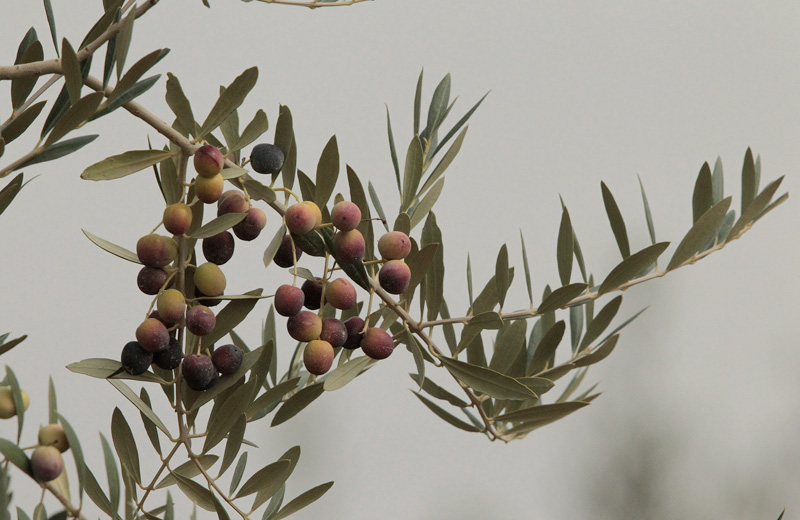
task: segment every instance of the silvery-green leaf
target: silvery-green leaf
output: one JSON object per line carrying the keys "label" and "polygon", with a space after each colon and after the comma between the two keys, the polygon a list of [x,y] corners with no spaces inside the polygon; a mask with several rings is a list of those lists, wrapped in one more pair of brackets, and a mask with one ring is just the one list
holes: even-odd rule
{"label": "silvery-green leaf", "polygon": [[417,83],[415,93],[413,113],[414,129],[414,135],[420,135],[420,123],[421,101],[424,68],[422,68]]}
{"label": "silvery-green leaf", "polygon": [[199,239],[209,238],[216,235],[231,228],[243,220],[247,214],[244,213],[226,213],[208,222],[192,233],[188,238]]}
{"label": "silvery-green leaf", "polygon": [[135,376],[128,374],[122,370],[121,362],[115,360],[103,358],[90,358],[78,362],[67,365],[67,369],[73,372],[82,374],[101,379],[107,379],[115,373],[114,378],[121,379],[127,379],[146,382],[166,383],[166,381],[150,372]]}
{"label": "silvery-green leaf", "polygon": [[120,178],[135,173],[174,156],[172,152],[160,150],[136,150],[125,152],[121,154],[109,157],[86,168],[80,177],[86,180],[110,180]]}
{"label": "silvery-green leaf", "polygon": [[292,418],[310,404],[324,392],[324,385],[321,383],[316,383],[300,390],[286,401],[275,414],[271,426],[276,426]]}
{"label": "silvery-green leaf", "polygon": [[140,397],[136,395],[130,387],[120,380],[116,379],[106,379],[113,386],[125,397],[140,410],[143,416],[166,435],[169,436],[170,434],[168,430],[161,420],[153,411],[150,406],[143,401]]}
{"label": "silvery-green leaf", "polygon": [[76,471],[78,476],[79,490],[80,497],[82,498],[83,494],[85,479],[85,474],[88,470],[85,465],[81,445],[79,439],[74,430],[66,419],[59,413],[59,421],[63,428],[69,444],[71,452],[75,461]]}
{"label": "silvery-green leaf", "polygon": [[23,187],[23,175],[21,172],[0,191],[0,214],[2,214]]}
{"label": "silvery-green leaf", "polygon": [[377,194],[371,182],[372,181],[368,181],[368,191],[373,205],[385,228],[387,232],[390,231],[388,226],[386,217]]}
{"label": "silvery-green leaf", "polygon": [[141,485],[141,477],[138,452],[133,434],[128,424],[119,408],[115,408],[112,417],[112,422],[111,427],[114,446],[121,463],[133,477],[137,483]]}
{"label": "silvery-green leaf", "polygon": [[58,159],[76,151],[95,140],[99,136],[96,134],[91,135],[87,135],[65,140],[49,146],[37,155],[19,165],[16,169],[20,169],[31,165]]}
{"label": "silvery-green leaf", "polygon": [[176,479],[173,474],[179,475],[185,478],[190,479],[200,474],[201,471],[197,463],[205,470],[207,471],[215,464],[219,457],[215,455],[201,455],[196,458],[197,464],[194,460],[190,460],[171,470],[170,473],[163,478],[156,484],[155,489],[161,489],[176,484]]}
{"label": "silvery-green leaf", "polygon": [[573,263],[574,242],[573,231],[570,217],[567,209],[562,200],[562,215],[557,242],[557,262],[560,279],[563,286],[568,285],[570,281]]}
{"label": "silvery-green leaf", "polygon": [[343,387],[374,364],[375,360],[365,356],[360,356],[350,360],[333,370],[327,375],[323,384],[324,390],[329,391],[337,390]]}
{"label": "silvery-green leaf", "polygon": [[713,206],[713,188],[712,173],[709,165],[706,161],[701,168],[695,183],[692,202],[693,210],[693,223],[696,223],[701,216]]}
{"label": "silvery-green leaf", "polygon": [[765,187],[763,191],[756,197],[753,200],[739,219],[734,225],[728,236],[727,241],[733,240],[737,238],[746,230],[747,226],[762,216],[764,211],[780,185],[784,177],[782,176]]}
{"label": "silvery-green leaf", "polygon": [[579,357],[572,362],[577,367],[589,366],[596,363],[606,358],[612,352],[616,345],[620,335],[613,335],[605,341],[593,351],[586,355]]}
{"label": "silvery-green leaf", "polygon": [[[466,122],[489,94],[488,91],[454,126],[438,144],[431,154],[433,157]],[[466,132],[462,132],[462,135]]]}
{"label": "silvery-green leaf", "polygon": [[[279,105],[279,116],[276,125],[274,144],[283,152],[285,159],[284,164],[281,170],[284,188],[292,189],[294,184],[296,164],[296,147],[295,138],[293,130],[293,120],[291,112],[288,106]],[[273,175],[274,181],[277,175]]]}
{"label": "silvery-green leaf", "polygon": [[560,320],[551,327],[549,329],[538,343],[532,359],[526,371],[527,375],[533,375],[543,370],[554,357],[556,350],[562,339],[566,329],[566,325],[564,321]]}
{"label": "silvery-green leaf", "polygon": [[56,53],[58,53],[58,42],[57,35],[55,18],[51,2],[51,0],[44,0],[44,6],[47,20],[51,35],[51,36]]}
{"label": "silvery-green leaf", "polygon": [[314,201],[319,208],[325,208],[337,182],[340,169],[340,163],[338,146],[335,134],[330,138],[323,151],[317,165],[315,185]]}
{"label": "silvery-green leaf", "polygon": [[627,257],[621,262],[606,276],[599,289],[598,295],[605,294],[618,288],[638,275],[654,263],[670,244],[669,242],[662,242],[647,247]]}
{"label": "silvery-green leaf", "polygon": [[391,158],[394,169],[398,191],[401,196],[402,194],[402,190],[400,178],[399,166],[394,138],[392,130],[391,121],[388,106],[386,106],[387,128],[388,136]]}
{"label": "silvery-green leaf", "polygon": [[241,447],[247,423],[245,414],[241,414],[235,421],[227,437],[227,440],[219,473],[221,477],[225,472],[235,459]]}
{"label": "silvery-green leaf", "polygon": [[508,281],[509,275],[509,267],[508,252],[506,244],[503,244],[498,254],[496,261],[495,281],[497,288],[498,300],[501,308],[503,307],[506,295],[509,285]]}
{"label": "silvery-green leaf", "polygon": [[297,387],[300,377],[296,377],[280,383],[275,386],[257,398],[248,408],[246,413],[248,421],[260,419],[272,411],[281,401],[286,395]]}
{"label": "silvery-green leaf", "polygon": [[96,245],[108,252],[123,259],[140,265],[141,263],[136,254],[122,247],[107,241],[92,234],[83,229],[82,231],[85,236]]}
{"label": "silvery-green leaf", "polygon": [[226,88],[224,93],[220,96],[201,127],[198,137],[203,137],[216,128],[225,120],[232,111],[237,109],[242,103],[247,95],[256,83],[258,75],[258,68],[252,67],[245,71],[239,76]]}
{"label": "silvery-green leaf", "polygon": [[122,77],[115,86],[113,91],[109,97],[109,102],[118,97],[129,89],[149,70],[168,54],[171,50],[166,49],[158,49],[146,55],[129,68],[127,72]]}
{"label": "silvery-green leaf", "polygon": [[637,175],[639,181],[641,194],[643,203],[648,230],[651,240],[651,244],[656,244],[656,239],[653,221],[649,204],[641,178]]}
{"label": "silvery-green leaf", "polygon": [[89,118],[90,121],[100,118],[112,112],[140,96],[152,87],[160,77],[160,73],[137,82],[113,99],[109,100],[102,108]]}
{"label": "silvery-green leaf", "polygon": [[28,475],[32,475],[30,466],[30,462],[27,456],[21,448],[16,444],[8,440],[0,438],[0,453],[9,461]]}
{"label": "silvery-green leaf", "polygon": [[439,180],[459,152],[466,134],[468,127],[465,127],[462,131],[426,180],[419,192],[424,193],[437,181]]}
{"label": "silvery-green leaf", "polygon": [[238,140],[229,148],[229,152],[239,150],[249,145],[267,131],[269,127],[267,115],[263,110],[259,109],[254,116],[250,123],[246,126]]}
{"label": "silvery-green leaf", "polygon": [[745,211],[755,198],[757,190],[756,175],[755,166],[752,151],[748,146],[745,156],[742,169],[742,196],[741,209],[740,213],[743,215]]}
{"label": "silvery-green leaf", "polygon": [[414,392],[414,395],[430,410],[436,415],[451,425],[468,432],[481,432],[478,428],[457,418],[440,407],[428,399],[418,393]]}
{"label": "silvery-green leaf", "polygon": [[206,488],[194,481],[183,477],[179,475],[175,475],[178,486],[185,496],[191,500],[195,504],[203,509],[212,512],[216,511],[214,504],[214,495]]}
{"label": "silvery-green leaf", "polygon": [[286,233],[286,228],[285,224],[282,224],[273,238],[268,245],[263,255],[263,262],[265,267],[269,267],[274,257],[281,245],[284,237]]}
{"label": "silvery-green leaf", "polygon": [[727,197],[715,205],[703,214],[697,221],[679,244],[668,265],[667,270],[675,269],[693,257],[696,252],[705,245],[707,241],[716,235],[724,219],[731,202],[731,197]]}
{"label": "silvery-green leaf", "polygon": [[51,145],[88,120],[90,116],[94,114],[104,97],[103,92],[94,92],[75,102],[54,127],[47,139],[45,143],[46,147]]}
{"label": "silvery-green leaf", "polygon": [[543,314],[563,307],[568,304],[571,300],[582,294],[587,287],[587,284],[583,283],[574,283],[559,288],[554,291],[542,301],[537,310],[538,314]]}
{"label": "silvery-green leaf", "polygon": [[171,73],[167,73],[168,79],[166,83],[166,102],[183,128],[192,135],[197,135],[198,131],[190,103],[183,90],[178,78]]}
{"label": "silvery-green leaf", "polygon": [[[33,75],[13,79],[11,83],[11,93],[12,107],[15,111],[25,102],[35,86],[39,76]],[[44,56],[41,41],[35,40],[26,50],[17,64],[22,64],[42,61]]]}
{"label": "silvery-green leaf", "polygon": [[601,188],[605,209],[614,235],[623,259],[630,256],[630,248],[625,224],[618,206],[612,194],[604,182],[601,181]]}
{"label": "silvery-green leaf", "polygon": [[62,42],[61,64],[67,90],[71,104],[75,104],[80,98],[80,94],[83,82],[80,64],[75,51],[69,41],[65,38]]}
{"label": "silvery-green leaf", "polygon": [[291,462],[288,460],[279,460],[266,466],[254,474],[244,483],[236,494],[236,498],[244,497],[257,492],[263,491],[270,496],[279,490],[288,478],[290,473]]}
{"label": "silvery-green leaf", "polygon": [[531,390],[514,379],[491,369],[467,363],[454,359],[444,357],[439,359],[451,374],[456,377],[469,387],[477,391],[498,399],[524,400],[538,397]]}
{"label": "silvery-green leaf", "polygon": [[120,500],[120,484],[118,470],[115,459],[107,440],[101,433],[100,436],[106,469],[107,480],[109,487],[109,506],[112,512],[118,511]]}
{"label": "silvery-green leaf", "polygon": [[[409,144],[406,156],[403,177],[403,185],[401,211],[405,211],[409,209],[416,196],[422,174],[423,162],[423,146],[419,137],[415,136]],[[378,214],[383,214],[380,209]]]}
{"label": "silvery-green leaf", "polygon": [[430,190],[417,205],[413,208],[413,212],[410,219],[409,229],[413,229],[426,218],[435,203],[438,199],[442,191],[444,183],[444,179],[441,179],[433,185]]}
{"label": "silvery-green leaf", "polygon": [[281,520],[293,514],[314,502],[320,498],[333,486],[333,481],[317,486],[301,494],[287,504],[273,517],[269,520]]}
{"label": "silvery-green leaf", "polygon": [[2,138],[5,146],[9,144],[26,131],[41,112],[47,101],[41,101],[30,106],[24,111],[16,115],[14,119],[2,131]]}
{"label": "silvery-green leaf", "polygon": [[[162,455],[161,447],[156,425],[145,413],[144,411],[140,409],[140,414],[142,421],[144,427],[150,441],[156,451],[160,455]],[[152,409],[150,397],[145,388],[140,389],[139,397],[146,407]]]}

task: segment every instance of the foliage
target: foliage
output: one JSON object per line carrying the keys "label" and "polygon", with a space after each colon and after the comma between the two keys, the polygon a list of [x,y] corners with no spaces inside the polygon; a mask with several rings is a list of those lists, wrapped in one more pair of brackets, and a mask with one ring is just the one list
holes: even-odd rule
{"label": "foliage", "polygon": [[[169,73],[163,87],[174,121],[170,126],[134,100],[161,82],[160,73],[146,77],[170,52],[158,48],[129,65],[128,55],[134,24],[158,2],[104,0],[104,11],[79,45],[58,38],[50,1],[44,3],[57,58],[44,60],[44,45],[33,28],[22,37],[14,66],[0,67],[0,80],[11,80],[11,115],[0,127],[0,156],[38,120],[43,122],[37,144],[0,168],[0,177],[81,150],[97,137],[82,128],[120,108],[149,124],[167,140],[148,149],[124,151],[87,167],[80,177],[97,182],[153,170],[166,206],[184,203],[191,207],[191,225],[174,237],[177,258],[162,266],[167,275],[147,312],[162,308],[157,299],[167,288],[177,289],[190,306],[224,302],[210,334],[193,333],[183,316],[171,328],[183,354],[211,354],[228,339],[244,353],[240,365],[206,390],[194,390],[185,364],[171,369],[131,370],[118,360],[95,358],[72,363],[67,369],[109,382],[138,411],[115,409],[111,415],[111,442],[100,435],[108,487],[104,490],[85,461],[78,433],[58,411],[55,389],[51,381],[49,423],[63,425],[74,463],[79,505],[85,494],[107,517],[131,519],[175,518],[174,494],[183,495],[196,506],[227,520],[233,512],[244,518],[283,519],[320,498],[333,484],[329,481],[285,501],[285,486],[300,458],[300,446],[292,447],[275,461],[259,469],[248,468],[246,432],[251,424],[269,417],[271,427],[292,419],[313,401],[354,381],[379,360],[337,345],[331,368],[312,374],[301,340],[288,360],[278,354],[275,308],[266,316],[262,338],[244,340],[235,330],[261,299],[273,297],[274,289],[260,288],[238,294],[196,294],[194,274],[201,263],[197,250],[205,240],[238,227],[246,218],[243,213],[204,215],[212,207],[197,200],[202,167],[193,181],[188,161],[205,143],[219,148],[225,157],[221,178],[243,193],[248,207],[268,208],[284,218],[291,201],[312,201],[321,212],[323,225],[303,233],[291,232],[293,278],[320,282],[319,315],[324,318],[363,317],[363,331],[375,328],[389,332],[394,346],[404,345],[416,364],[414,394],[427,409],[456,428],[508,443],[590,404],[600,393],[582,386],[589,366],[606,358],[618,344],[621,331],[643,311],[618,320],[622,295],[612,297],[595,313],[595,301],[692,264],[725,247],[788,197],[776,196],[783,177],[761,186],[761,158],[746,150],[741,177],[741,203],[738,215],[724,189],[721,161],[701,166],[691,201],[693,224],[666,258],[671,241],[658,241],[644,186],[639,182],[650,245],[632,250],[625,221],[611,191],[601,182],[602,201],[621,257],[615,268],[596,278],[586,264],[567,206],[563,205],[557,232],[558,281],[535,295],[523,235],[521,264],[529,302],[514,311],[506,298],[516,272],[505,245],[498,251],[495,272],[477,293],[469,261],[466,276],[470,299],[461,316],[453,316],[444,293],[444,235],[432,211],[444,187],[445,174],[464,144],[470,118],[486,96],[478,100],[452,124],[451,76],[441,79],[427,103],[422,98],[423,74],[417,81],[412,118],[413,135],[398,148],[387,107],[387,134],[400,205],[396,213],[386,212],[372,183],[341,162],[336,137],[332,136],[318,160],[313,178],[299,168],[291,110],[280,105],[273,140],[284,162],[262,182],[243,153],[269,129],[266,110],[240,115],[239,108],[257,83],[258,69],[247,69],[225,86],[207,116],[198,120],[177,76]],[[410,274],[399,294],[388,293],[379,273],[385,260],[375,246],[381,227],[410,236],[410,249],[405,259]],[[343,233],[330,226],[332,207],[347,198],[337,191],[344,183],[362,218],[356,229],[364,238],[365,251],[356,261],[346,260],[336,240]],[[23,473],[35,477],[21,439],[25,415],[24,395],[11,368],[2,383],[10,388],[18,424],[17,440],[0,440],[0,453]],[[53,481],[40,483],[64,509],[48,517],[43,500],[30,515],[18,508],[19,518],[86,518],[69,491],[67,471]],[[324,295],[337,277],[345,277],[361,288],[358,304],[339,311]],[[264,266],[274,270],[286,230],[296,231],[288,221],[264,241]],[[142,254],[83,230],[87,238],[102,249],[129,262],[142,263]],[[0,214],[26,184],[20,172],[0,190]],[[152,408],[153,391],[168,402],[178,421],[177,431]],[[7,518],[10,498],[6,463],[0,473],[0,516]],[[152,448],[162,463],[154,475],[143,475],[139,457]],[[362,0],[302,2],[260,0],[315,8],[354,4]],[[324,259],[324,270],[316,273],[301,266],[300,252]],[[461,396],[433,380],[431,372],[449,374]],[[141,420],[151,446],[134,437],[129,421]],[[0,335],[0,355],[26,339]],[[63,79],[60,92],[46,101],[39,100]],[[40,74],[50,78],[34,93]],[[104,47],[102,66],[91,65]]]}

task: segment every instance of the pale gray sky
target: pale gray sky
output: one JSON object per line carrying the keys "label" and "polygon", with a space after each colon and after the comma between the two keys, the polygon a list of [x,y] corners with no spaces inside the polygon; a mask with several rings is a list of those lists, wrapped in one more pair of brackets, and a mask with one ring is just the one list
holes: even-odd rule
{"label": "pale gray sky", "polygon": [[[274,130],[279,103],[292,107],[301,169],[312,172],[325,142],[336,133],[342,159],[375,185],[389,214],[396,212],[397,200],[385,131],[385,103],[389,105],[399,150],[410,140],[413,94],[419,69],[425,67],[425,99],[447,71],[453,78],[454,121],[488,90],[493,91],[473,117],[462,152],[448,172],[445,190],[436,207],[446,252],[446,294],[453,313],[466,309],[465,257],[470,251],[476,286],[492,276],[497,249],[506,242],[519,273],[508,307],[525,307],[518,230],[525,232],[536,292],[556,281],[555,244],[560,215],[559,193],[568,206],[590,270],[602,277],[619,259],[603,209],[599,185],[603,179],[614,193],[627,222],[633,250],[649,244],[636,177],[639,173],[648,192],[659,240],[679,241],[691,223],[691,194],[699,166],[721,155],[737,211],[742,158],[748,145],[763,158],[762,184],[786,173],[781,191],[797,191],[800,134],[799,7],[796,3],[696,2],[520,2],[389,0],[315,11],[228,0],[213,0],[209,11],[196,0],[161,2],[137,23],[128,63],[158,47],[173,49],[155,70],[178,75],[200,119],[210,110],[219,88],[252,64],[260,68],[259,82],[240,112],[242,121],[263,107]],[[323,500],[292,518],[480,519],[522,516],[545,519],[634,517],[614,504],[645,474],[656,486],[644,506],[643,518],[776,518],[785,505],[793,518],[800,508],[800,455],[798,451],[797,320],[800,280],[793,270],[800,248],[797,203],[793,197],[739,241],[696,265],[627,292],[620,317],[651,306],[623,335],[615,353],[586,376],[605,393],[590,407],[506,447],[451,428],[420,405],[410,392],[413,358],[402,350],[344,389],[323,397],[291,422],[269,431],[262,421],[247,436],[266,448],[250,461],[270,462],[293,444],[302,444],[303,456],[289,484],[288,497],[329,479],[337,483]],[[150,173],[106,183],[80,181],[82,168],[109,155],[161,142],[151,129],[120,112],[87,126],[101,138],[69,159],[30,168],[25,176],[39,174],[0,219],[4,330],[31,335],[24,345],[4,357],[33,397],[27,433],[46,418],[47,374],[54,375],[62,411],[81,432],[90,463],[102,475],[97,430],[107,432],[111,410],[119,405],[139,427],[134,409],[105,383],[68,373],[64,365],[88,357],[117,357],[150,301],[135,288],[136,267],[103,253],[82,236],[81,227],[130,248],[159,221],[163,205]],[[25,30],[35,25],[49,57],[53,55],[41,2],[6,0],[0,8],[1,63],[11,63]],[[285,282],[285,274],[259,267],[266,240],[241,248],[226,271],[231,289],[269,288]],[[78,43],[93,22],[99,2],[53,0],[60,36]],[[162,80],[140,101],[168,120]],[[241,334],[254,345],[268,304],[261,303]],[[271,237],[279,223],[270,214],[265,237]],[[21,146],[7,149],[3,164],[22,151]],[[285,363],[291,348],[287,341],[278,354]],[[435,380],[447,385],[448,376],[428,371]],[[12,436],[11,425],[0,425],[0,436]]]}

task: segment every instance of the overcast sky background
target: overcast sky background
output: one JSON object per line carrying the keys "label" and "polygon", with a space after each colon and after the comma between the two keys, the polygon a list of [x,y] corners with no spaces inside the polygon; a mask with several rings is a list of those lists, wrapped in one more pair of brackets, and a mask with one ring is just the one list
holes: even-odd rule
{"label": "overcast sky background", "polygon": [[[301,170],[312,171],[327,140],[336,133],[342,159],[375,185],[392,220],[398,204],[386,136],[385,104],[389,105],[401,159],[411,135],[413,95],[420,68],[425,68],[425,107],[439,79],[450,71],[458,100],[449,122],[453,123],[487,91],[492,92],[473,117],[461,154],[447,172],[445,190],[435,208],[444,236],[447,299],[454,314],[466,311],[465,264],[470,251],[476,291],[492,276],[497,250],[506,242],[518,274],[507,308],[527,305],[518,236],[524,230],[536,293],[558,280],[554,250],[563,196],[590,270],[600,279],[620,260],[602,205],[600,180],[610,186],[624,215],[634,251],[649,244],[636,175],[640,175],[648,193],[659,240],[679,241],[691,225],[691,193],[701,164],[723,158],[726,186],[738,215],[742,158],[748,145],[763,158],[762,185],[786,173],[780,192],[796,192],[800,154],[800,75],[798,68],[800,5],[790,2],[575,3],[383,0],[347,7],[314,10],[223,0],[213,0],[211,11],[196,0],[162,2],[136,23],[128,64],[158,47],[173,49],[155,70],[165,75],[140,101],[166,121],[172,118],[163,97],[166,71],[178,75],[199,119],[203,119],[223,86],[249,66],[259,66],[259,82],[239,112],[243,126],[259,107],[267,112],[273,132],[280,103],[292,109]],[[343,390],[323,396],[294,420],[271,430],[265,420],[249,428],[247,436],[265,449],[249,453],[252,470],[272,461],[295,443],[304,451],[287,492],[287,499],[321,482],[337,481],[325,498],[292,518],[479,519],[518,516],[547,519],[682,518],[775,519],[785,505],[793,519],[800,508],[797,299],[800,214],[794,196],[728,248],[691,267],[627,292],[619,318],[650,308],[624,332],[614,354],[587,374],[604,394],[589,407],[507,446],[450,427],[423,407],[409,391],[413,359],[403,348]],[[4,358],[33,398],[25,437],[34,443],[36,422],[46,422],[47,375],[52,374],[60,394],[60,409],[81,434],[89,462],[104,482],[97,430],[108,433],[112,408],[119,405],[141,436],[141,458],[152,456],[134,408],[104,382],[69,373],[63,366],[88,357],[118,357],[150,302],[135,286],[137,267],[102,252],[82,236],[81,228],[130,248],[158,223],[164,204],[149,172],[102,184],[79,180],[83,168],[107,156],[164,142],[153,130],[121,110],[83,129],[101,138],[67,159],[26,169],[26,178],[40,173],[0,218],[3,305],[0,329],[30,338]],[[291,279],[282,270],[264,270],[260,255],[280,223],[271,213],[262,240],[237,246],[237,257],[224,267],[230,292],[274,287]],[[54,56],[41,1],[5,0],[0,7],[0,63],[11,64],[24,31],[35,25],[48,57]],[[77,45],[99,15],[98,2],[53,0],[60,35]],[[254,346],[268,303],[261,302],[240,332]],[[19,140],[0,161],[3,165],[27,151],[32,142]],[[37,499],[20,487],[15,497],[30,514]],[[278,357],[285,364],[294,343],[283,342]],[[433,380],[448,386],[448,375],[428,370]],[[14,425],[0,425],[0,435],[12,438]]]}

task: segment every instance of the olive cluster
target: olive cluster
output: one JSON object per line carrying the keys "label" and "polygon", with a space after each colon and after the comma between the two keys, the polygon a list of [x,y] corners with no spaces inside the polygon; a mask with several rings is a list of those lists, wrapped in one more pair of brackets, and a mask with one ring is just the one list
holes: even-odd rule
{"label": "olive cluster", "polygon": [[[137,283],[141,291],[146,294],[156,296],[155,309],[137,328],[135,334],[136,340],[128,342],[123,348],[121,358],[123,369],[131,375],[140,375],[153,365],[165,370],[173,370],[181,366],[186,385],[195,390],[210,389],[220,376],[236,372],[244,359],[241,350],[232,344],[217,348],[212,357],[200,354],[191,354],[184,357],[183,349],[177,338],[177,329],[183,325],[195,336],[202,337],[211,333],[216,324],[216,316],[210,308],[220,303],[227,284],[225,276],[220,267],[232,257],[234,249],[234,235],[227,231],[202,240],[202,249],[207,262],[186,269],[187,287],[193,287],[192,299],[187,300],[187,295],[175,286],[174,279],[177,273],[178,243],[174,237],[183,237],[192,226],[193,213],[189,204],[179,202],[166,206],[162,221],[164,227],[173,237],[164,236],[152,233],[139,239],[136,249],[137,256],[144,266],[138,274]],[[250,200],[242,191],[232,190],[223,193],[224,180],[221,173],[225,160],[220,150],[213,145],[203,145],[194,155],[193,163],[197,175],[192,184],[196,198],[204,204],[217,204],[217,216],[232,213],[242,213],[245,217],[231,229],[240,240],[251,241],[257,238],[266,225],[266,215],[261,209],[252,207]]]}
{"label": "olive cluster", "polygon": [[[324,374],[331,368],[337,348],[354,349],[361,348],[367,356],[376,359],[386,359],[394,350],[394,340],[385,330],[375,327],[368,327],[362,318],[353,316],[344,321],[331,317],[323,318],[311,311],[320,309],[326,302],[336,309],[349,312],[357,303],[356,289],[346,278],[338,278],[333,280],[306,280],[300,288],[285,283],[276,290],[274,304],[276,311],[287,318],[287,329],[291,337],[307,344],[303,352],[304,365],[309,372],[316,375]],[[340,201],[331,210],[331,224],[336,230],[332,240],[334,257],[342,264],[352,264],[363,261],[367,246],[362,233],[357,229],[362,217],[359,207],[350,201]],[[392,294],[402,294],[409,287],[411,270],[403,260],[411,251],[411,242],[407,235],[398,231],[388,233],[379,239],[378,248],[384,261],[378,276],[380,287]],[[302,236],[322,226],[322,212],[314,202],[302,201],[288,207],[285,214],[286,227],[294,234]],[[275,257],[275,263],[283,267],[291,267],[302,253],[294,244],[291,236],[287,233]]]}
{"label": "olive cluster", "polygon": [[[50,424],[39,428],[38,443],[34,448],[30,458],[30,468],[34,478],[42,482],[46,482],[56,479],[62,472],[64,468],[64,461],[61,454],[69,448],[69,443],[62,425],[58,424]],[[0,418],[7,419],[17,415],[18,411],[14,402],[12,389],[9,385],[0,386]],[[28,409],[31,399],[25,390],[20,389],[24,410]]]}

